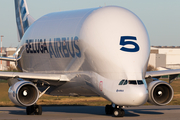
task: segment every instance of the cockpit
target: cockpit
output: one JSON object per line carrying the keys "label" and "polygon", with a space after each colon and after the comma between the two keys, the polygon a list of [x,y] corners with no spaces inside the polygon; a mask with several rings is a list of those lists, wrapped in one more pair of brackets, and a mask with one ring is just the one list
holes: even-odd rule
{"label": "cockpit", "polygon": [[120,85],[125,85],[129,84],[136,85],[140,85],[144,84],[142,80],[126,80],[124,79],[120,81],[119,84]]}

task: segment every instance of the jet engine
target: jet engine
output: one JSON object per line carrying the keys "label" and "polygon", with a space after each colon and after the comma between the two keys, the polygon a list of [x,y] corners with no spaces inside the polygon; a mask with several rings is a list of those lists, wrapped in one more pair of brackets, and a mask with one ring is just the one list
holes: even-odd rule
{"label": "jet engine", "polygon": [[174,94],[173,88],[168,83],[164,81],[156,80],[158,81],[153,81],[148,84],[149,95],[148,102],[155,105],[165,105],[169,103],[172,99]]}
{"label": "jet engine", "polygon": [[29,106],[34,105],[37,101],[39,97],[39,93],[37,88],[32,82],[26,81],[19,81],[17,82],[11,86],[10,87],[8,91],[8,95],[11,101],[15,104],[21,106]]}

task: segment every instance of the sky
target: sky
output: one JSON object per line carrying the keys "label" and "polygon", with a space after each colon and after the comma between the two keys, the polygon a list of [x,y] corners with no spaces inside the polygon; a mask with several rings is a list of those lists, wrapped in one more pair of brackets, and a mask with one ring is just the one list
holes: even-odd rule
{"label": "sky", "polygon": [[[123,7],[128,9],[137,15],[143,22],[148,32],[150,40],[151,45],[160,46],[180,46],[180,33],[180,0],[26,0],[29,10],[30,14],[33,18],[37,20],[39,18],[44,15],[52,12],[72,10],[80,9],[91,8],[102,6],[114,5]],[[15,17],[14,0],[0,0],[0,36],[3,35],[3,46],[6,47],[18,47],[17,32]]]}

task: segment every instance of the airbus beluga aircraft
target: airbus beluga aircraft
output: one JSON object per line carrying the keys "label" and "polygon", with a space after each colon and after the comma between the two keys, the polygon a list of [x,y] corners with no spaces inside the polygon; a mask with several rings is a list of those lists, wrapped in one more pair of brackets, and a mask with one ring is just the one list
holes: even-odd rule
{"label": "airbus beluga aircraft", "polygon": [[101,96],[112,102],[112,105],[106,105],[105,110],[106,114],[112,114],[117,117],[122,117],[124,114],[123,106],[138,106],[142,105],[147,101],[156,105],[166,105],[173,99],[173,88],[166,82],[154,79],[153,77],[158,77],[164,75],[171,75],[171,79],[175,78],[180,72],[180,70],[173,70],[146,72],[150,51],[150,43],[147,31],[141,20],[132,12],[124,8],[117,6],[110,6],[86,9],[58,12],[47,14],[35,21],[30,15],[27,7],[26,0],[15,0],[15,7],[16,19],[19,41],[19,45],[13,58],[1,57],[0,60],[14,61],[18,69],[23,72],[0,72],[0,77],[7,80],[10,87],[8,93],[10,100],[15,104],[21,106],[26,106],[27,115],[42,115],[42,107],[36,104],[37,100],[45,93],[50,95],[63,96],[75,95],[84,96]]}

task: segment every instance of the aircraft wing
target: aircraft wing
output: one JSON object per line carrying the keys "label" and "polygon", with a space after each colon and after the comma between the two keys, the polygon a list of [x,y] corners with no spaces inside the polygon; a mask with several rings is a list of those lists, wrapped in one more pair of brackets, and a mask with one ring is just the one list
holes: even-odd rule
{"label": "aircraft wing", "polygon": [[86,72],[64,72],[56,74],[39,73],[34,73],[18,72],[0,72],[0,79],[6,79],[18,77],[19,78],[31,80],[45,80],[60,81],[69,81],[74,77],[80,74],[84,74]]}
{"label": "aircraft wing", "polygon": [[170,84],[173,80],[174,79],[180,74],[180,69],[171,69],[167,70],[155,71],[147,71],[145,76],[146,78],[150,77],[159,78],[162,76],[170,75],[169,76],[169,82]]}

